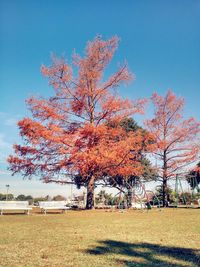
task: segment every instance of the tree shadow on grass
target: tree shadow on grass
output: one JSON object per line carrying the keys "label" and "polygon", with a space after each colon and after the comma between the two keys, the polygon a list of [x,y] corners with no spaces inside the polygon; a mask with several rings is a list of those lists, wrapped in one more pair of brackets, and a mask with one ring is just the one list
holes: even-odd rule
{"label": "tree shadow on grass", "polygon": [[200,250],[196,249],[190,249],[178,247],[173,247],[154,244],[148,243],[130,243],[112,240],[106,240],[104,241],[99,241],[100,245],[92,249],[88,249],[86,252],[93,255],[112,255],[116,262],[116,266],[121,263],[125,266],[129,266],[130,267],[134,266],[143,267],[150,267],[161,266],[165,267],[169,266],[173,267],[190,266],[196,267],[200,266]]}

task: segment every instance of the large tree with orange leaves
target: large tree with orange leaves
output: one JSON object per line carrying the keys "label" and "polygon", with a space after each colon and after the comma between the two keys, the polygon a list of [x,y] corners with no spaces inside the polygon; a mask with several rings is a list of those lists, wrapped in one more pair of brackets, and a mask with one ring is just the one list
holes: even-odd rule
{"label": "large tree with orange leaves", "polygon": [[200,145],[199,141],[200,123],[193,118],[183,119],[183,115],[184,99],[176,96],[172,91],[168,91],[164,97],[160,96],[156,93],[153,94],[152,99],[155,109],[154,114],[154,118],[150,120],[146,121],[147,128],[149,132],[153,134],[155,138],[155,151],[154,155],[156,156],[158,173],[163,186],[162,193],[163,191],[163,205],[166,206],[167,204],[167,184],[168,180],[174,178],[176,174],[182,174],[186,172],[188,166],[195,162],[198,158]]}
{"label": "large tree with orange leaves", "polygon": [[[54,57],[51,67],[41,66],[42,74],[49,79],[49,84],[55,89],[55,95],[48,99],[31,97],[27,102],[34,118],[23,118],[18,124],[21,135],[25,141],[25,145],[15,145],[15,155],[9,156],[8,161],[10,165],[10,169],[13,173],[20,172],[23,176],[31,178],[34,175],[39,175],[44,182],[58,182],[65,183],[77,180],[77,176],[82,185],[87,186],[87,209],[93,208],[93,195],[95,183],[104,176],[125,175],[129,176],[131,174],[139,175],[142,171],[142,167],[139,160],[136,157],[134,162],[130,160],[129,149],[134,149],[137,153],[148,141],[151,137],[148,133],[145,138],[139,131],[127,133],[120,125],[120,121],[125,117],[130,116],[136,113],[142,113],[145,100],[132,101],[127,99],[123,99],[116,93],[116,88],[122,84],[130,81],[134,77],[129,71],[126,64],[122,65],[116,72],[105,81],[103,79],[103,74],[106,67],[111,60],[118,45],[118,38],[114,37],[108,40],[104,40],[100,37],[96,37],[93,41],[88,43],[86,49],[84,58],[77,55],[73,55],[73,65],[68,64],[63,58],[59,59]],[[109,127],[110,123],[114,123],[117,127]]]}

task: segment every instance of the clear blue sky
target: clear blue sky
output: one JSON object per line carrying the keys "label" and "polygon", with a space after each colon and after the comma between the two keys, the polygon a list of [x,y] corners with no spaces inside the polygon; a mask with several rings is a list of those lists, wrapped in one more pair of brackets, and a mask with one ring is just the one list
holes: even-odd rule
{"label": "clear blue sky", "polygon": [[15,122],[28,113],[23,100],[34,94],[46,96],[52,94],[52,89],[48,87],[47,82],[40,74],[40,67],[42,63],[48,64],[50,60],[50,53],[54,52],[58,55],[65,55],[69,60],[74,49],[81,55],[87,41],[93,39],[97,34],[101,34],[105,39],[117,34],[121,39],[118,51],[110,66],[108,74],[114,70],[118,63],[126,59],[130,68],[136,74],[136,81],[128,87],[121,90],[122,95],[127,96],[133,99],[141,97],[149,97],[153,91],[157,91],[163,95],[169,87],[178,95],[184,96],[186,100],[186,116],[194,116],[200,121],[199,103],[200,95],[200,0],[153,0],[149,1],[137,0],[103,0],[99,1],[79,0],[58,1],[50,0],[0,0],[0,56],[1,60],[0,69],[0,179],[0,192],[5,191],[5,183],[11,184],[11,191],[15,194],[22,192],[26,194],[40,195],[62,193],[66,193],[66,188],[54,185],[46,186],[37,181],[29,182],[24,182],[20,176],[12,177],[6,170],[5,159],[10,152],[13,143],[19,141],[18,132]]}

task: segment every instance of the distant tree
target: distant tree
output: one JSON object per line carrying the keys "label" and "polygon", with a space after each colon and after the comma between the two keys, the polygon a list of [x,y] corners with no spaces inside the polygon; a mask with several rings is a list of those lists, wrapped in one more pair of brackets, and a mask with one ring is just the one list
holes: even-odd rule
{"label": "distant tree", "polygon": [[34,198],[30,195],[27,195],[26,198],[26,200],[32,200]]}
{"label": "distant tree", "polygon": [[12,194],[1,194],[0,192],[0,199],[1,201],[5,201],[6,199],[9,200],[13,200],[14,199],[14,195]]}
{"label": "distant tree", "polygon": [[6,200],[6,195],[5,195],[1,193],[0,194],[0,201]]}
{"label": "distant tree", "polygon": [[14,199],[14,195],[12,194],[7,194],[7,200],[13,200]]}
{"label": "distant tree", "polygon": [[25,201],[26,200],[26,196],[22,194],[21,194],[17,196],[16,199],[17,200],[21,201]]}
{"label": "distant tree", "polygon": [[[130,161],[129,156],[130,149],[141,150],[141,146],[150,139],[147,134],[145,138],[141,133],[125,132],[118,122],[128,116],[143,112],[145,100],[133,101],[121,98],[116,92],[116,88],[132,79],[132,75],[129,71],[125,63],[111,76],[106,81],[102,79],[106,67],[111,60],[118,45],[118,38],[114,37],[105,41],[99,36],[87,44],[85,56],[83,58],[78,55],[74,55],[73,60],[73,67],[78,67],[72,74],[72,66],[66,63],[64,59],[53,58],[53,63],[51,67],[42,66],[42,72],[44,76],[48,77],[50,84],[55,88],[55,96],[48,99],[38,99],[31,97],[27,102],[34,119],[28,118],[21,119],[18,124],[21,135],[25,141],[25,145],[15,145],[15,155],[11,155],[8,159],[10,165],[10,169],[14,174],[19,172],[25,177],[31,178],[35,175],[40,176],[43,181],[47,183],[51,182],[66,183],[79,180],[79,184],[83,185],[87,187],[87,201],[86,208],[91,209],[94,205],[94,187],[96,182],[102,179],[105,173],[109,175],[128,175],[132,174],[139,175],[142,171],[142,166],[138,160]],[[112,128],[106,124],[110,122],[119,124],[117,128]]]}
{"label": "distant tree", "polygon": [[101,190],[96,197],[96,201],[97,205],[99,203],[101,203],[105,205],[113,205],[114,201],[113,197],[111,193],[110,194],[106,193],[106,191],[105,190]]}
{"label": "distant tree", "polygon": [[48,195],[44,197],[37,197],[33,199],[33,203],[36,204],[38,204],[38,202],[45,201],[50,201],[51,199]]}
{"label": "distant tree", "polygon": [[30,195],[26,195],[28,196],[22,194],[18,195],[15,199],[18,201],[28,201],[30,205],[31,204],[33,203],[33,197]]}
{"label": "distant tree", "polygon": [[190,184],[192,190],[193,189],[198,189],[198,187],[200,183],[200,161],[195,168],[192,169],[194,170],[188,171],[190,172],[186,175],[186,179],[189,184]]}
{"label": "distant tree", "polygon": [[153,94],[152,99],[155,109],[154,114],[154,118],[150,120],[146,121],[147,130],[154,135],[155,139],[155,145],[156,149],[154,155],[157,161],[157,168],[159,179],[162,183],[163,189],[162,191],[163,195],[162,199],[163,203],[163,207],[167,205],[167,189],[168,181],[172,178],[177,174],[185,173],[189,165],[195,162],[198,158],[200,145],[199,141],[200,123],[193,118],[191,118],[184,120],[183,117],[184,98],[178,98],[173,92],[169,91],[164,97],[160,96],[156,93]]}
{"label": "distant tree", "polygon": [[[175,193],[170,186],[167,186],[166,190],[165,194],[166,192],[166,201],[167,201],[166,205],[167,207],[169,203],[172,203],[176,201],[177,196],[175,196]],[[154,199],[154,203],[157,203],[158,205],[157,200],[159,200],[161,204],[163,200],[163,186],[158,186],[156,189],[155,195],[157,196],[152,199]]]}
{"label": "distant tree", "polygon": [[60,195],[57,195],[53,197],[52,200],[55,201],[65,201],[66,199],[66,198]]}
{"label": "distant tree", "polygon": [[97,205],[99,203],[104,203],[105,201],[105,194],[106,194],[105,190],[100,190],[100,191],[96,196],[96,201]]}

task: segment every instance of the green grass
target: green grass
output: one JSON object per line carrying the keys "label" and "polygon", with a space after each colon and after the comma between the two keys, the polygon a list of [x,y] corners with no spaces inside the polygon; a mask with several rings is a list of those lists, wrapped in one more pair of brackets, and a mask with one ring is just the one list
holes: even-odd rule
{"label": "green grass", "polygon": [[122,213],[118,212],[92,211],[69,211],[64,214],[47,214],[49,215],[34,214],[29,216],[25,215],[8,215],[0,216],[0,266],[5,267],[26,267],[36,266],[53,267],[84,266],[88,267],[99,266],[143,266],[141,267],[171,266],[175,267],[182,266],[200,266],[200,209],[166,209],[161,211],[156,210],[152,210],[148,212],[134,211],[130,211]]}

